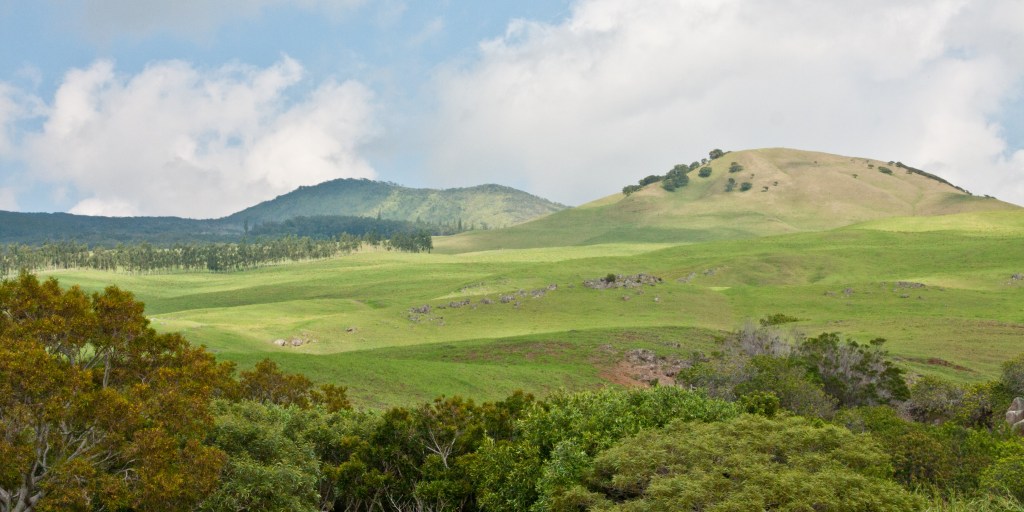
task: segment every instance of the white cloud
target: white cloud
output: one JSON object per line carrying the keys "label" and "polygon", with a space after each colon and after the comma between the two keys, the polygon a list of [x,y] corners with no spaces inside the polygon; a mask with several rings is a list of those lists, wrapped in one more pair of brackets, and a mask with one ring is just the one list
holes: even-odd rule
{"label": "white cloud", "polygon": [[95,39],[104,41],[122,35],[140,37],[158,33],[169,33],[193,38],[206,36],[220,25],[228,21],[259,16],[264,10],[278,6],[287,6],[316,11],[334,18],[339,18],[362,4],[366,0],[180,0],[176,1],[154,0],[76,0],[69,6],[64,6],[68,12],[75,12],[86,33]]}
{"label": "white cloud", "polygon": [[1024,204],[1022,148],[1009,148],[996,119],[1001,108],[1022,93],[1024,63],[1018,52],[1024,45],[1024,3],[1012,0],[803,1],[763,2],[735,0],[579,0],[566,21],[556,24],[515,21],[504,36],[482,44],[477,62],[440,73],[437,82],[440,106],[438,122],[431,126],[430,166],[443,182],[462,183],[467,172],[477,181],[512,182],[554,199],[575,204],[611,192],[640,177],[701,156],[714,146],[728,149],[785,146],[902,161],[940,174],[968,189]]}
{"label": "white cloud", "polygon": [[0,210],[11,211],[18,211],[18,204],[16,192],[13,188],[7,187],[0,187]]}
{"label": "white cloud", "polygon": [[134,76],[119,75],[111,62],[103,61],[67,73],[47,111],[42,129],[24,136],[25,148],[20,157],[36,178],[59,185],[70,184],[82,200],[72,208],[72,212],[109,215],[174,215],[196,217],[222,216],[303,185],[310,185],[334,178],[375,176],[372,167],[359,155],[360,147],[375,136],[372,94],[358,82],[323,82],[305,96],[295,91],[302,81],[303,68],[295,61],[285,57],[275,65],[262,69],[234,64],[211,70],[199,70],[181,61],[155,62]]}

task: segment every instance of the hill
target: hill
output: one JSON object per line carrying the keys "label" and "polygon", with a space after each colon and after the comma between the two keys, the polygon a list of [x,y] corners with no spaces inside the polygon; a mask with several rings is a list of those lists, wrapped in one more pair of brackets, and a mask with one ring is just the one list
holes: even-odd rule
{"label": "hill", "polygon": [[669,193],[658,182],[647,185],[629,195],[619,193],[521,225],[499,231],[467,233],[434,241],[437,249],[447,252],[621,242],[675,242],[686,243],[824,230],[888,217],[931,216],[975,211],[1016,210],[1021,208],[992,198],[973,196],[936,176],[892,162],[781,148],[730,152],[709,162],[710,176],[701,177],[696,169],[688,173],[688,184]]}
{"label": "hill", "polygon": [[[93,245],[111,246],[120,243],[146,242],[163,244],[237,241],[249,226],[256,235],[279,236],[287,234],[317,237],[326,229],[342,230],[357,235],[371,228],[382,234],[409,229],[445,225],[451,233],[460,222],[467,229],[486,229],[513,225],[563,209],[561,205],[510,187],[490,185],[442,190],[410,188],[388,183],[365,180],[341,179],[299,189],[221,219],[192,219],[173,217],[99,217],[59,213],[25,213],[0,211],[0,243],[40,244],[50,241],[72,240]],[[379,216],[383,220],[371,221]]]}
{"label": "hill", "polygon": [[283,220],[300,216],[336,215],[370,217],[445,225],[455,225],[460,221],[466,228],[485,229],[511,226],[561,210],[564,206],[510,187],[492,184],[443,190],[410,188],[390,183],[355,179],[339,179],[308,187],[301,187],[294,191],[246,209],[227,217],[226,221],[238,225],[247,221],[250,225]]}
{"label": "hill", "polygon": [[42,244],[46,242],[71,240],[92,245],[112,246],[120,243],[157,242],[165,244],[192,242],[218,242],[236,239],[243,231],[220,220],[201,220],[172,217],[105,217],[78,215],[63,213],[28,213],[0,211],[0,243]]}

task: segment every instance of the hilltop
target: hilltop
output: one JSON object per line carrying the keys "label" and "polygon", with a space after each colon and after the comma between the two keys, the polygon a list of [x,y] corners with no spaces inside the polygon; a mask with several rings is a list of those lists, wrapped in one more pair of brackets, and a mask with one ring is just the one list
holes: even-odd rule
{"label": "hilltop", "polygon": [[732,151],[707,163],[711,173],[703,178],[697,168],[687,173],[688,184],[668,192],[659,181],[635,188],[631,194],[618,193],[530,222],[500,231],[467,233],[434,241],[436,248],[450,252],[496,249],[627,242],[697,242],[823,230],[891,217],[933,216],[976,211],[1018,210],[1017,206],[991,198],[974,196],[941,178],[895,162],[781,148]]}
{"label": "hilltop", "polygon": [[338,179],[307,187],[301,187],[294,191],[238,212],[224,219],[233,224],[241,224],[247,221],[251,225],[284,220],[300,216],[334,215],[368,217],[380,217],[384,219],[452,225],[461,222],[466,228],[483,229],[507,227],[564,209],[562,205],[507,186],[488,184],[465,188],[437,189],[417,189],[384,182],[361,179]]}

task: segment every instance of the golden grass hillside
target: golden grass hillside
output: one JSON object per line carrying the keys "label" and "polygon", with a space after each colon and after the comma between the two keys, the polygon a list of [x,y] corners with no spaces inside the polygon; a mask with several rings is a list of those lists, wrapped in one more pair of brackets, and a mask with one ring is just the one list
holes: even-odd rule
{"label": "golden grass hillside", "polygon": [[[948,184],[883,161],[782,148],[733,151],[711,162],[712,174],[702,179],[695,170],[689,173],[689,185],[669,193],[656,182],[628,196],[619,193],[527,223],[499,231],[476,231],[434,240],[437,250],[444,252],[459,252],[492,249],[594,244],[616,242],[698,242],[822,230],[893,217],[933,216],[967,212],[1015,210],[1020,208],[993,198],[973,196]],[[733,162],[743,167],[742,171],[730,172]],[[735,182],[734,190],[726,191],[730,178]],[[750,183],[750,190],[740,191],[742,183]]]}

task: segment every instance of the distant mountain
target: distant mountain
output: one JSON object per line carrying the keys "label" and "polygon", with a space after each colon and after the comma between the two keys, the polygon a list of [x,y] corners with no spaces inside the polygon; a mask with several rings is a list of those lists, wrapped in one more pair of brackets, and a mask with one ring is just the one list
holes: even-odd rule
{"label": "distant mountain", "polygon": [[[248,228],[259,234],[274,236],[289,234],[316,236],[324,229],[333,227],[357,234],[369,228],[381,234],[403,230],[405,224],[409,229],[433,226],[457,227],[460,222],[465,229],[498,228],[520,223],[566,208],[561,205],[510,187],[490,185],[442,190],[410,188],[388,183],[367,180],[341,179],[299,189],[223,218],[199,220],[174,217],[98,217],[58,213],[24,213],[0,211],[0,243],[40,244],[49,241],[72,240],[93,245],[111,246],[120,243],[148,242],[162,244],[193,242],[218,242],[238,240]],[[375,219],[379,216],[380,222],[366,222],[366,218]]]}
{"label": "distant mountain", "polygon": [[300,216],[336,215],[370,217],[433,224],[453,225],[461,221],[465,228],[497,228],[511,226],[564,209],[564,206],[510,187],[490,184],[466,188],[456,188],[440,190],[411,188],[389,183],[360,179],[338,179],[313,186],[305,187],[238,212],[223,220],[238,226],[246,222],[251,226],[267,222],[278,222]]}
{"label": "distant mountain", "polygon": [[629,195],[618,193],[574,208],[504,230],[467,233],[435,240],[436,250],[455,252],[490,249],[626,242],[697,242],[717,239],[744,238],[795,232],[824,230],[889,217],[930,216],[974,211],[1019,210],[1017,206],[991,198],[974,196],[938,177],[900,163],[781,148],[729,152],[709,162],[710,173],[703,178],[699,167],[686,173],[688,183],[670,192],[659,182],[646,184]]}
{"label": "distant mountain", "polygon": [[237,239],[242,230],[220,220],[199,220],[174,217],[100,217],[58,213],[27,213],[0,211],[0,243],[42,244],[46,242],[71,240],[92,245],[112,246],[119,243],[154,242],[169,244],[197,241],[214,242]]}

